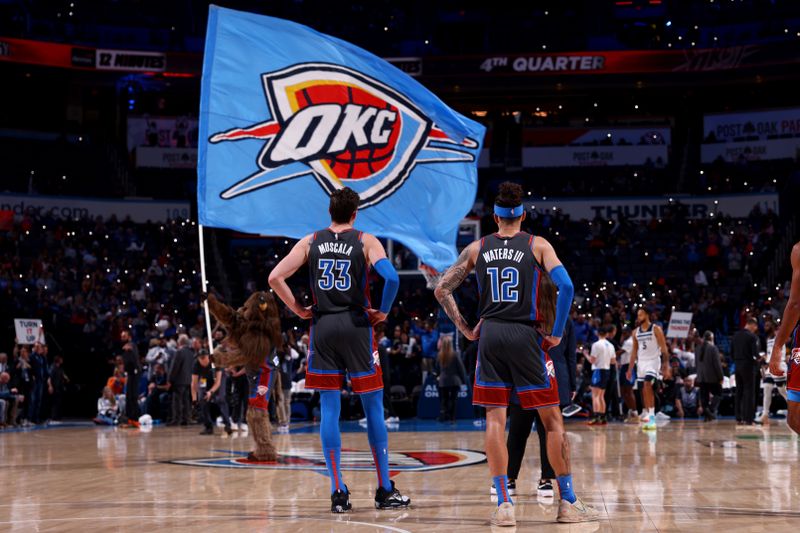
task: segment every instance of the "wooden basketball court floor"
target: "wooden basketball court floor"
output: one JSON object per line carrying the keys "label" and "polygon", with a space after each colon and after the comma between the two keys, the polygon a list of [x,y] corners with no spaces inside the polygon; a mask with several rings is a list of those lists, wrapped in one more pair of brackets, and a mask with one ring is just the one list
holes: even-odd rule
{"label": "wooden basketball court floor", "polygon": [[[453,427],[424,422],[404,422],[390,434],[393,480],[413,501],[410,509],[399,511],[376,511],[372,502],[376,483],[364,429],[353,423],[343,423],[343,477],[351,489],[354,511],[346,515],[329,514],[329,482],[320,468],[318,427],[311,424],[296,426],[290,435],[274,435],[278,448],[286,455],[279,465],[244,466],[239,460],[250,447],[251,439],[198,436],[199,426],[173,428],[155,427],[151,432],[87,426],[0,432],[0,531],[157,531],[382,532],[487,531],[491,509],[488,468],[483,459],[483,432],[467,420]],[[672,422],[649,434],[619,423],[596,429],[574,421],[566,424],[572,445],[573,476],[578,493],[602,512],[599,524],[555,524],[556,503],[538,500],[535,494],[539,463],[535,432],[530,439],[516,498],[518,531],[701,531],[706,532],[797,531],[800,525],[800,442],[781,422],[767,429],[737,430],[730,420],[705,425],[697,421]]]}

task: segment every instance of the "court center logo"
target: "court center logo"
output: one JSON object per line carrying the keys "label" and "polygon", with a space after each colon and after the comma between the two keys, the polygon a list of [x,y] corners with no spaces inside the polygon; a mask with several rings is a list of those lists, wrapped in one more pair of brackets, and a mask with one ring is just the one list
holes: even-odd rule
{"label": "court center logo", "polygon": [[374,205],[392,194],[407,180],[415,165],[427,163],[468,163],[474,161],[477,141],[468,138],[459,144],[448,137],[408,98],[385,84],[352,69],[339,65],[316,63],[295,65],[283,70],[262,75],[262,81],[271,117],[263,122],[216,133],[209,138],[210,143],[255,139],[264,141],[256,158],[257,172],[237,182],[220,194],[221,199],[231,199],[291,179],[312,175],[328,194],[347,186],[359,193],[362,208]]}
{"label": "court center logo", "polygon": [[[227,455],[198,459],[187,459],[167,461],[172,464],[203,467],[263,469],[278,470],[297,470],[326,471],[325,460],[321,451],[305,450],[281,453],[277,461],[273,463],[247,461],[245,452],[234,452],[218,450]],[[394,472],[419,472],[461,467],[480,464],[486,461],[486,456],[480,452],[469,450],[454,450],[446,449],[433,451],[394,451],[389,453],[389,471]],[[342,470],[355,471],[374,471],[374,457],[370,451],[342,450],[340,466]]]}

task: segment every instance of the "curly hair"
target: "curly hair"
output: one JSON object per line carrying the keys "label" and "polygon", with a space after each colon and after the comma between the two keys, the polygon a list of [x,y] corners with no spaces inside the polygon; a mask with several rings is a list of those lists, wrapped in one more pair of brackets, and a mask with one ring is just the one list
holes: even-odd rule
{"label": "curly hair", "polygon": [[259,291],[250,295],[244,305],[236,310],[220,301],[211,293],[208,298],[209,311],[228,333],[225,339],[231,349],[224,351],[217,350],[214,355],[217,363],[223,366],[233,366],[244,365],[251,369],[257,369],[274,349],[281,350],[283,346],[277,303],[270,292]]}
{"label": "curly hair", "polygon": [[498,206],[505,207],[516,207],[522,203],[523,189],[519,184],[507,181],[500,184],[497,196],[495,202]]}

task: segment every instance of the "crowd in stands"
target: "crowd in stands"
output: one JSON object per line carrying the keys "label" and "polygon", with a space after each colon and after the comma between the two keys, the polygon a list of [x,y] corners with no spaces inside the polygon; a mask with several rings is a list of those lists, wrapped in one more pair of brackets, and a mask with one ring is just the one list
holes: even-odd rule
{"label": "crowd in stands", "polygon": [[[47,345],[15,346],[10,357],[0,356],[0,391],[6,423],[35,423],[58,418],[73,374],[79,374],[82,386],[100,394],[97,417],[100,423],[133,422],[132,413],[148,413],[155,419],[181,424],[191,421],[190,399],[201,401],[219,379],[212,374],[203,392],[192,386],[192,375],[199,375],[208,344],[200,299],[196,227],[188,220],[143,224],[115,220],[57,220],[29,215],[15,222],[11,231],[0,232],[0,312],[5,326],[18,316],[38,316],[44,320]],[[676,202],[658,219],[573,221],[557,211],[533,211],[522,228],[551,240],[577,286],[573,319],[578,353],[579,392],[587,393],[590,366],[585,359],[600,330],[615,325],[617,335],[609,340],[621,347],[625,328],[634,326],[636,308],[646,305],[656,323],[665,326],[673,309],[692,312],[695,331],[715,333],[727,375],[733,366],[728,338],[755,315],[761,327],[778,318],[787,298],[787,286],[772,290],[758,284],[776,241],[777,216],[756,206],[747,218],[735,219],[719,215],[692,220]],[[385,363],[387,398],[416,399],[428,375],[442,374],[439,358],[442,339],[455,331],[420,277],[405,278],[389,317],[376,333]],[[267,273],[294,243],[286,239],[226,240],[237,269],[227,269],[228,280],[242,289],[235,299],[266,288]],[[314,398],[303,389],[308,348],[308,325],[284,310],[282,318],[286,347],[280,367],[286,389],[309,401],[297,416],[314,417]],[[674,406],[685,380],[694,372],[694,354],[700,339],[695,333],[690,339],[671,342],[675,379],[661,390],[663,405]],[[225,382],[213,389],[214,404],[226,404],[234,424],[243,424],[246,399],[241,369],[220,369]],[[467,318],[476,319],[477,290],[469,277],[456,294]],[[273,415],[285,427],[292,416],[292,404],[280,406]],[[468,351],[464,339],[451,337],[461,360]],[[292,281],[302,298],[305,277],[301,271]],[[345,416],[359,417],[358,402],[352,402],[353,410],[344,409]],[[136,391],[128,392],[131,373],[136,373]],[[483,233],[493,231],[488,217],[483,220]],[[210,411],[193,415],[208,424]],[[474,373],[474,362],[465,360],[467,373]],[[183,350],[183,361],[176,366],[176,355]],[[591,404],[579,394],[579,401]]]}
{"label": "crowd in stands", "polygon": [[[393,56],[418,55],[601,49],[662,49],[728,46],[791,40],[795,32],[784,31],[800,16],[797,6],[789,1],[755,2],[706,2],[699,4],[640,2],[575,3],[543,2],[532,5],[507,2],[497,5],[474,2],[445,2],[433,9],[429,3],[409,0],[401,6],[388,0],[351,2],[341,5],[314,0],[266,4],[251,0],[238,0],[225,3],[230,7],[292,20],[309,25],[320,31],[350,40],[376,53]],[[201,51],[208,7],[208,2],[196,0],[172,4],[147,0],[117,0],[113,10],[102,10],[97,2],[88,0],[79,4],[16,2],[0,4],[0,30],[11,36],[34,37],[111,47],[153,50]]]}
{"label": "crowd in stands", "polygon": [[[46,350],[64,357],[66,369],[74,369],[81,385],[95,387],[100,383],[98,376],[113,371],[115,356],[123,353],[123,333],[130,335],[133,344],[145,347],[153,339],[169,340],[182,328],[199,337],[203,330],[198,297],[199,274],[196,229],[190,221],[174,220],[164,224],[136,224],[128,220],[106,219],[62,220],[28,213],[14,223],[12,229],[0,232],[0,312],[5,327],[13,335],[13,318],[35,316],[43,319]],[[33,395],[25,398],[32,410],[20,419],[36,422],[44,419],[36,404],[47,377],[34,358],[31,371],[18,365],[34,347],[14,348],[10,368],[11,384],[31,380]],[[58,397],[62,397],[64,382],[59,381]],[[54,357],[46,361],[48,368],[57,362]]]}

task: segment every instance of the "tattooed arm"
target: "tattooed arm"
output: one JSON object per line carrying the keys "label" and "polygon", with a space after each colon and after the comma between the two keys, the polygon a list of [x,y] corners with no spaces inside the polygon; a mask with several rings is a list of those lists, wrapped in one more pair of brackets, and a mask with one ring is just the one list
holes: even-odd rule
{"label": "tattooed arm", "polygon": [[475,340],[477,336],[478,325],[475,329],[470,329],[458,308],[452,293],[467,277],[475,265],[479,248],[479,240],[469,245],[462,251],[457,260],[445,273],[439,281],[435,290],[435,296],[447,314],[461,333],[469,340]]}

